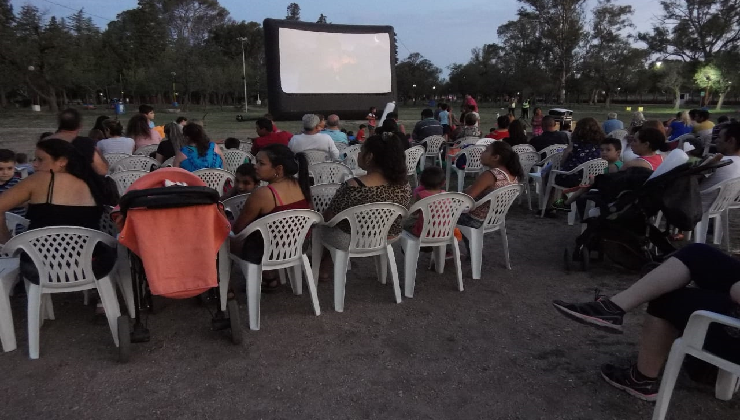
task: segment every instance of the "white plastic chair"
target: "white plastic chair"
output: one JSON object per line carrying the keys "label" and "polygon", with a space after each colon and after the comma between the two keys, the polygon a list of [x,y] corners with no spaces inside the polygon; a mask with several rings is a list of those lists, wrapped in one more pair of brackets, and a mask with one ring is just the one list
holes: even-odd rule
{"label": "white plastic chair", "polygon": [[149,144],[151,145],[146,145],[139,148],[134,151],[133,155],[136,155],[149,156],[153,153],[155,153],[158,148],[158,144]]}
{"label": "white plastic chair", "polygon": [[666,415],[674,387],[685,357],[688,354],[699,359],[718,367],[719,371],[715,386],[715,397],[721,400],[730,400],[740,385],[738,381],[740,374],[740,365],[721,358],[703,349],[706,337],[710,324],[715,323],[734,328],[740,329],[740,320],[727,316],[707,311],[696,311],[691,316],[682,336],[674,341],[665,366],[652,418],[654,420],[664,420]]}
{"label": "white plastic chair", "polygon": [[333,184],[327,184],[315,185],[311,187],[311,193],[313,206],[315,211],[321,214],[328,208],[336,192],[342,185],[334,182]]}
{"label": "white plastic chair", "polygon": [[349,147],[350,146],[346,143],[340,142],[335,142],[335,145],[339,152],[342,153],[345,149]]}
{"label": "white plastic chair", "polygon": [[260,330],[260,306],[262,275],[262,270],[277,270],[289,268],[293,269],[290,275],[291,284],[294,294],[302,295],[302,281],[301,268],[305,274],[314,310],[316,316],[320,315],[320,310],[313,273],[307,256],[303,254],[303,244],[312,225],[323,220],[320,214],[311,210],[288,210],[267,215],[253,222],[233,238],[241,241],[253,232],[260,232],[264,241],[264,252],[261,264],[253,264],[244,260],[240,256],[231,254],[231,259],[239,265],[246,279],[250,330]]}
{"label": "white plastic chair", "polygon": [[175,158],[174,156],[166,160],[162,163],[160,167],[162,168],[169,167],[173,167]]}
{"label": "white plastic chair", "polygon": [[112,166],[119,161],[125,158],[131,157],[133,155],[122,153],[112,153],[108,154],[105,154],[104,157],[107,162],[108,162],[109,166]]}
{"label": "white plastic chair", "polygon": [[224,189],[229,181],[233,187],[235,176],[231,173],[221,169],[213,168],[208,169],[203,169],[192,172],[193,174],[199,177],[207,186],[216,190],[219,194],[223,193]]}
{"label": "white plastic chair", "polygon": [[446,140],[443,136],[434,135],[424,138],[421,143],[426,145],[425,153],[423,161],[422,168],[426,166],[426,160],[431,157],[432,159],[432,165],[434,165],[438,162],[440,167],[442,164],[442,162],[440,154],[442,145],[444,144]]}
{"label": "white plastic chair", "polygon": [[239,150],[246,152],[251,154],[251,151],[253,144],[251,140],[246,140],[248,141],[241,141],[239,146]]}
{"label": "white plastic chair", "polygon": [[[466,174],[478,174],[484,169],[480,159],[483,152],[485,151],[486,147],[482,146],[469,146],[454,155],[452,161],[448,162],[449,168],[454,170],[457,176],[457,191],[462,191],[464,184],[464,178]],[[454,162],[462,156],[466,156],[466,163],[464,169],[458,169]],[[449,189],[449,177],[446,178],[446,189]]]}
{"label": "white plastic chair", "polygon": [[[519,160],[524,174],[521,184],[523,189],[527,197],[529,210],[532,210],[532,202],[531,193],[529,185],[530,177],[530,173],[535,164],[540,161],[540,155],[535,150],[518,153]],[[522,197],[520,194],[519,201],[521,202]]]}
{"label": "white plastic chair", "polygon": [[479,146],[487,146],[491,144],[496,141],[496,140],[489,138],[484,138],[479,140],[475,143],[475,144]]}
{"label": "white plastic chair", "polygon": [[[550,195],[555,191],[561,191],[568,188],[556,184],[555,179],[557,175],[572,175],[580,172],[582,175],[579,185],[586,185],[591,183],[596,175],[603,174],[608,165],[607,161],[603,159],[593,159],[580,165],[569,171],[562,171],[558,169],[551,170],[549,174],[549,179],[541,203],[541,215],[543,218]],[[571,210],[568,214],[568,225],[574,225],[577,212],[576,204],[574,201],[571,205]]]}
{"label": "white plastic chair", "polygon": [[689,140],[695,139],[697,137],[692,133],[687,133],[678,137],[671,142],[678,142],[678,144],[677,148],[683,150],[683,146],[686,141]]}
{"label": "white plastic chair", "polygon": [[322,229],[317,229],[313,232],[312,245],[312,264],[314,272],[314,278],[318,278],[322,255],[324,246],[328,249],[334,262],[334,304],[336,312],[343,312],[346,281],[346,274],[350,257],[375,257],[376,270],[381,282],[385,285],[388,265],[390,266],[392,280],[397,304],[401,302],[401,295],[394,250],[388,242],[388,233],[394,221],[407,215],[407,210],[401,204],[380,202],[351,207],[341,212],[325,224],[325,228],[335,228],[340,221],[347,220],[351,228],[350,241],[348,249],[337,249],[322,240]]}
{"label": "white plastic chair", "polygon": [[543,149],[538,152],[543,160],[536,165],[543,166],[543,163],[546,159],[554,154],[561,153],[567,148],[568,144],[554,144]]}
{"label": "white plastic chair", "polygon": [[418,201],[409,210],[409,214],[419,211],[423,219],[423,225],[419,238],[405,230],[401,234],[400,243],[404,253],[405,267],[405,297],[413,298],[420,247],[434,247],[435,251],[432,257],[434,261],[436,271],[441,274],[444,269],[447,245],[451,245],[457,272],[458,290],[463,291],[462,267],[458,242],[454,235],[454,230],[461,213],[465,210],[473,207],[474,201],[471,197],[462,193],[451,192],[436,194]]}
{"label": "white plastic chair", "polygon": [[234,219],[237,219],[240,215],[250,194],[241,194],[227,199],[222,202],[225,210],[231,213]]}
{"label": "white plastic chair", "polygon": [[149,172],[144,171],[140,170],[127,170],[114,173],[108,176],[115,181],[118,191],[119,195],[122,196],[126,193],[127,189],[137,180],[143,176],[148,174]]}
{"label": "white plastic chair", "polygon": [[159,162],[149,157],[136,155],[137,156],[130,156],[122,159],[110,166],[109,173],[115,173],[120,171],[135,170],[149,172],[160,167]]}
{"label": "white plastic chair", "polygon": [[[535,191],[539,196],[538,202],[541,210],[544,192],[545,182],[542,177],[542,168],[546,167],[549,163],[551,166],[551,170],[560,168],[563,152],[561,151],[549,155],[542,160],[536,163],[528,175],[530,179],[534,180],[535,184]],[[539,152],[541,154],[544,150]]]}
{"label": "white plastic chair", "polygon": [[14,258],[4,257],[0,259],[0,343],[4,352],[9,352],[17,349],[17,344],[9,296],[19,279],[19,258]]}
{"label": "white plastic chair", "polygon": [[621,140],[628,135],[628,131],[623,129],[616,129],[618,130],[614,130],[609,133],[607,133],[607,137],[613,138],[617,139],[621,141]]}
{"label": "white plastic chair", "polygon": [[24,179],[28,177],[28,168],[24,167],[18,168],[20,167],[16,167],[15,169],[19,174],[21,179]]}
{"label": "white plastic chair", "polygon": [[486,203],[489,203],[489,210],[485,220],[481,227],[477,229],[468,226],[458,225],[457,227],[461,232],[469,241],[472,271],[472,275],[473,279],[481,279],[483,244],[483,237],[485,233],[500,231],[502,238],[506,267],[507,269],[511,269],[509,254],[508,241],[505,224],[505,218],[512,203],[520,193],[521,185],[512,185],[505,187],[496,189],[475,203],[474,209]]}
{"label": "white plastic chair", "polygon": [[526,144],[520,144],[513,146],[512,149],[515,153],[520,154],[526,152],[536,152],[536,150],[532,145]]}
{"label": "white plastic chair", "polygon": [[358,160],[358,156],[362,146],[358,144],[350,146],[340,153],[340,158],[343,162],[346,165],[352,169],[354,176],[364,175],[366,172],[359,167]]}
{"label": "white plastic chair", "polygon": [[421,159],[425,152],[424,147],[419,145],[410,148],[405,151],[407,172],[407,176],[413,175],[415,180],[415,185],[418,186],[419,184],[419,177],[417,173],[417,169],[420,165]]}
{"label": "white plastic chair", "polygon": [[103,243],[111,247],[117,247],[116,239],[99,231],[79,227],[59,226],[32,230],[11,238],[3,248],[3,253],[10,254],[23,251],[31,258],[39,273],[39,286],[26,281],[28,300],[28,319],[29,353],[31,359],[37,359],[39,355],[39,337],[40,319],[42,315],[42,300],[48,300],[45,304],[45,313],[49,319],[54,319],[51,303],[50,294],[97,289],[105,312],[115,345],[119,346],[119,335],[120,309],[112,280],[107,276],[98,280],[94,277],[92,266],[93,250],[98,243]]}
{"label": "white plastic chair", "polygon": [[702,219],[696,224],[694,238],[696,243],[705,243],[706,241],[709,219],[715,219],[713,239],[714,244],[721,244],[724,235],[726,244],[726,250],[729,250],[730,239],[729,230],[729,210],[733,204],[740,198],[740,178],[734,178],[722,182],[708,189],[701,192],[702,196],[713,194],[717,194],[709,209],[702,214]]}
{"label": "white plastic chair", "polygon": [[18,233],[17,231],[19,226],[21,226],[25,232],[31,222],[27,219],[21,216],[11,212],[5,212],[6,225],[12,236],[14,236]]}
{"label": "white plastic chair", "polygon": [[303,151],[305,155],[309,166],[318,163],[328,162],[331,160],[329,155],[326,151],[313,149]]}
{"label": "white plastic chair", "polygon": [[460,147],[475,145],[480,141],[480,137],[468,136],[470,137],[465,137],[456,142],[459,146]]}
{"label": "white plastic chair", "polygon": [[322,162],[310,165],[308,169],[309,174],[312,176],[315,185],[341,183],[353,176],[352,170],[347,166],[341,163],[329,162]]}
{"label": "white plastic chair", "polygon": [[249,153],[236,149],[231,149],[224,152],[223,161],[223,169],[233,174],[235,173],[237,168],[248,158],[251,156]]}

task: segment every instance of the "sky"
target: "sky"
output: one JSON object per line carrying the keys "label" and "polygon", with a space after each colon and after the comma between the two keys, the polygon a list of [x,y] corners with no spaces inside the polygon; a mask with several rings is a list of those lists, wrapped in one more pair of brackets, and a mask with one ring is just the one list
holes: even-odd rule
{"label": "sky", "polygon": [[[519,3],[515,0],[466,0],[459,2],[432,0],[376,0],[369,2],[365,0],[298,0],[301,10],[301,21],[315,22],[322,13],[327,16],[329,22],[338,24],[381,25],[392,25],[398,36],[399,59],[403,59],[411,52],[419,52],[443,70],[443,76],[447,76],[449,64],[466,62],[471,58],[470,49],[499,41],[496,32],[499,25],[515,19]],[[137,7],[137,0],[11,0],[16,11],[24,4],[31,4],[50,15],[67,16],[81,8],[92,17],[95,23],[103,29],[121,11]],[[220,4],[229,11],[233,20],[260,21],[266,18],[284,19],[289,1],[273,0],[219,0]],[[639,1],[613,0],[617,4],[631,4],[635,12],[632,19],[637,31],[648,31],[662,10],[658,0],[643,0]],[[587,10],[596,4],[596,0],[589,0]]]}

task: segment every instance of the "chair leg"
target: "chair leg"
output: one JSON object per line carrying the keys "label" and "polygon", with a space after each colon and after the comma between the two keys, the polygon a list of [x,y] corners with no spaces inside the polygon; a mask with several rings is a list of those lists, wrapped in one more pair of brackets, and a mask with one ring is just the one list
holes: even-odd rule
{"label": "chair leg", "polygon": [[4,285],[9,284],[12,289],[12,282],[7,282],[5,278],[0,278],[0,342],[5,353],[16,349],[17,345],[9,296],[9,292]]}
{"label": "chair leg", "polygon": [[702,221],[698,222],[695,228],[695,243],[705,243],[708,229],[708,224],[709,218],[707,213],[702,214]]}
{"label": "chair leg", "polygon": [[457,173],[457,180],[458,184],[457,189],[458,193],[463,191],[465,175],[465,171],[456,171]]}
{"label": "chair leg", "polygon": [[289,272],[289,276],[291,277],[291,284],[293,291],[295,295],[302,295],[302,288],[303,282],[301,265],[296,265],[291,268],[293,273]]}
{"label": "chair leg", "polygon": [[714,218],[713,242],[713,244],[718,245],[722,243],[723,235],[724,231],[723,230],[723,213],[721,213]]}
{"label": "chair leg", "polygon": [[311,261],[312,274],[315,284],[318,283],[321,261],[323,257],[323,252],[324,248],[321,243],[320,234],[320,228],[312,230],[311,247],[311,254],[312,252]]}
{"label": "chair leg", "polygon": [[222,245],[218,253],[218,279],[219,293],[221,308],[220,308],[222,312],[226,311],[226,307],[228,298],[228,292],[231,276],[232,260],[230,259],[229,252],[230,248],[228,238]]}
{"label": "chair leg", "polygon": [[247,285],[247,299],[249,315],[249,323],[250,329],[256,331],[260,329],[260,309],[261,287],[261,278],[262,270],[261,265],[252,264],[247,262],[240,262],[241,269],[245,276]]}
{"label": "chair leg", "polygon": [[460,251],[458,241],[453,236],[452,241],[452,251],[454,256],[454,260],[456,268],[458,284],[458,290],[463,291],[464,289],[463,284],[462,271]]}
{"label": "chair leg", "polygon": [[334,266],[334,304],[336,312],[343,312],[344,308],[344,304],[346,283],[346,277],[347,267],[349,263],[349,254],[341,250],[329,250],[332,254]]}
{"label": "chair leg", "polygon": [[401,246],[404,253],[404,295],[408,298],[413,298],[415,286],[415,281],[419,255],[420,246],[418,241],[415,241],[404,236],[402,236],[400,240]]}
{"label": "chair leg", "polygon": [[544,217],[545,213],[547,209],[547,204],[549,200],[549,198],[552,192],[552,187],[553,186],[549,185],[545,188],[544,193],[541,197],[540,205],[541,209],[541,217]]}
{"label": "chair leg", "polygon": [[[279,277],[279,281],[281,285],[285,285],[286,283],[286,274],[285,269],[279,269],[278,271]],[[292,282],[291,285],[292,287]]]}
{"label": "chair leg", "polygon": [[[312,270],[307,256],[303,255],[301,260],[303,269],[306,277],[309,293],[311,297],[312,303],[314,310],[316,316],[320,315],[320,308],[318,299],[317,294],[317,290],[315,282],[314,282]],[[297,266],[300,271],[301,266]]]}
{"label": "chair leg", "polygon": [[730,252],[730,245],[731,247],[730,241],[731,237],[729,229],[729,208],[724,211],[722,215],[723,229],[723,236],[725,248],[726,252]]}
{"label": "chair leg", "polygon": [[719,369],[718,376],[716,381],[715,390],[715,394],[716,398],[725,401],[731,400],[736,389],[738,382],[738,377],[729,372]]}
{"label": "chair leg", "polygon": [[578,214],[575,202],[574,202],[572,203],[571,204],[571,209],[569,213],[568,214],[568,225],[570,226],[574,225],[577,214]]}
{"label": "chair leg", "polygon": [[97,287],[98,291],[113,338],[116,347],[119,347],[118,332],[118,318],[121,314],[119,305],[114,286],[109,276],[97,281]]}
{"label": "chair leg", "polygon": [[445,262],[446,250],[446,246],[439,246],[434,248],[433,252],[434,256],[435,271],[440,274],[444,273]]}
{"label": "chair leg", "polygon": [[382,255],[374,256],[374,260],[376,268],[376,273],[381,284],[387,284],[387,276],[388,266],[387,268],[388,261],[386,257]]}
{"label": "chair leg", "polygon": [[41,287],[27,282],[27,301],[28,323],[29,358],[34,359],[38,359],[40,346],[39,344],[41,309]]}
{"label": "chair leg", "polygon": [[395,298],[396,298],[396,303],[401,303],[401,295],[399,278],[395,256],[394,250],[389,243],[386,248],[388,262],[390,266],[393,285]]}
{"label": "chair leg", "polygon": [[672,346],[668,359],[665,366],[663,376],[661,381],[660,388],[653,414],[652,420],[664,420],[665,418],[672,393],[685,356],[682,339],[677,339]]}
{"label": "chair leg", "polygon": [[42,320],[48,319],[49,320],[54,320],[55,318],[52,299],[50,294],[42,294],[42,305],[43,309],[42,316]]}
{"label": "chair leg", "polygon": [[505,264],[507,269],[511,270],[510,257],[509,253],[508,240],[505,224],[505,222],[502,222],[499,230],[501,234],[504,253],[505,260]]}

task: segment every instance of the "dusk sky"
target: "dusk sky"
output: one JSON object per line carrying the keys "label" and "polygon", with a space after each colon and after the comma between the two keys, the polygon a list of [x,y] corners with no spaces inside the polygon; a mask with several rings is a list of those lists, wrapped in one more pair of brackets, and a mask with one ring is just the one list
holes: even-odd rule
{"label": "dusk sky", "polygon": [[[489,43],[498,42],[496,31],[499,25],[516,18],[516,13],[519,3],[514,0],[465,0],[461,2],[416,0],[376,0],[371,2],[358,0],[304,0],[296,2],[301,6],[301,19],[314,23],[321,13],[327,16],[329,22],[340,24],[390,25],[394,27],[399,39],[399,55],[402,60],[411,52],[419,52],[443,70],[443,75],[447,74],[447,66],[453,63],[463,63],[469,61],[471,49]],[[11,0],[16,10],[26,3],[32,4],[51,15],[66,16],[81,8],[91,16],[96,24],[102,28],[121,11],[137,7],[137,0],[33,0],[29,1]],[[284,19],[289,1],[271,0],[220,0],[220,4],[229,11],[233,20],[260,21],[266,18]],[[639,31],[648,31],[662,10],[658,0],[644,0],[637,2],[614,0],[618,4],[631,4],[635,10],[633,21]],[[589,0],[589,7],[596,5],[596,0]]]}

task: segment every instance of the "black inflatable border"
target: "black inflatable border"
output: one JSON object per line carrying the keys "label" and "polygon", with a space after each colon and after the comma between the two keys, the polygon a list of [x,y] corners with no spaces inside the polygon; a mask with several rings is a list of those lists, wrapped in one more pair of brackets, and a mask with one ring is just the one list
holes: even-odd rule
{"label": "black inflatable border", "polygon": [[[265,19],[263,23],[267,77],[268,103],[268,110],[275,120],[291,120],[300,119],[305,113],[320,113],[326,115],[336,112],[342,119],[362,119],[367,115],[368,109],[372,106],[376,106],[380,113],[387,102],[396,101],[397,90],[395,68],[395,34],[392,26],[376,26],[324,24],[271,19]],[[391,71],[391,92],[378,94],[290,94],[283,92],[280,79],[280,62],[278,33],[280,28],[285,28],[316,32],[343,33],[388,33],[391,44],[389,60]],[[372,67],[367,70],[372,71]]]}

